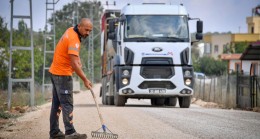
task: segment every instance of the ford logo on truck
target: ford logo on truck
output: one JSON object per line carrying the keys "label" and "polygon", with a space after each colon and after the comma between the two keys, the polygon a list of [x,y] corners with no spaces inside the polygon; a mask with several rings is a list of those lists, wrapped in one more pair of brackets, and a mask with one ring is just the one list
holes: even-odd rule
{"label": "ford logo on truck", "polygon": [[153,50],[151,51],[157,52],[161,52],[163,49],[159,47],[155,47],[151,49]]}

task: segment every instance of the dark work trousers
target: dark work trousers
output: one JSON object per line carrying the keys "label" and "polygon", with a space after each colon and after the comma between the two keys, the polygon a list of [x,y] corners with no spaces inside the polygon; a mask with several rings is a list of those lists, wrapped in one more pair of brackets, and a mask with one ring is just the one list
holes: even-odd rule
{"label": "dark work trousers", "polygon": [[66,135],[74,133],[75,131],[73,124],[73,91],[72,93],[73,87],[73,81],[71,76],[60,76],[51,74],[51,79],[53,87],[52,92],[53,96],[52,100],[52,104],[50,118],[50,136],[52,136],[56,134],[60,131],[59,126],[59,117],[62,110],[63,117],[63,120],[65,128],[65,133]]}

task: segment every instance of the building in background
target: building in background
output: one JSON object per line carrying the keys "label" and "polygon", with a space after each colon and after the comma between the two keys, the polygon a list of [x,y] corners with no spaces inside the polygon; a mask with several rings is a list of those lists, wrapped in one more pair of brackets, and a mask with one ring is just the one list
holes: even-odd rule
{"label": "building in background", "polygon": [[258,33],[259,35],[260,31],[260,5],[256,6],[258,7],[252,9],[252,15],[251,17],[247,17],[248,31],[249,34],[256,34]]}
{"label": "building in background", "polygon": [[228,61],[228,67],[227,65],[228,69],[228,73],[232,73],[236,72],[236,71],[238,67],[239,72],[242,68],[241,62],[240,58],[242,54],[221,54],[221,57],[219,57],[223,60]]}
{"label": "building in background", "polygon": [[260,5],[255,8],[253,8],[251,17],[247,17],[248,33],[239,33],[231,34],[233,33],[219,34],[205,34],[203,40],[205,44],[204,47],[204,56],[208,56],[212,57],[216,59],[220,59],[221,58],[221,54],[226,53],[234,53],[234,50],[236,46],[236,43],[243,42],[253,43],[254,42],[260,41]]}
{"label": "building in background", "polygon": [[204,35],[205,48],[204,49],[206,50],[204,54],[204,56],[207,56],[212,57],[216,59],[219,59],[221,54],[225,53],[225,52],[228,47],[232,42],[232,34],[207,34],[209,35]]}
{"label": "building in background", "polygon": [[252,76],[257,75],[255,76],[259,76],[260,74],[260,41],[258,41],[258,42],[250,44],[247,48],[243,53],[240,58],[241,62],[241,66],[244,73],[245,74]]}

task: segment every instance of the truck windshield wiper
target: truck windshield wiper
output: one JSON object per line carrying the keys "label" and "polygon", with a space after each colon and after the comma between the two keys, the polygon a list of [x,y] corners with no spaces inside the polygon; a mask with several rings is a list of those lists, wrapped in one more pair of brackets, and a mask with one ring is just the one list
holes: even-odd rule
{"label": "truck windshield wiper", "polygon": [[136,38],[131,38],[132,41],[141,42],[153,42],[156,40],[154,38],[140,37],[134,37]]}
{"label": "truck windshield wiper", "polygon": [[185,38],[171,37],[159,37],[157,38],[165,41],[168,42],[185,42],[188,40]]}

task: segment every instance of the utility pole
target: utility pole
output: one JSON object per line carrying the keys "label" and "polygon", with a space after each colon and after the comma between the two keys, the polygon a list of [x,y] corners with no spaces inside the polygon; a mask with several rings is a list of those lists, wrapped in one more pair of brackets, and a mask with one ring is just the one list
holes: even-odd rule
{"label": "utility pole", "polygon": [[[10,48],[9,52],[10,52],[9,60],[9,64],[8,83],[8,107],[9,111],[11,107],[11,102],[13,83],[16,82],[26,82],[30,83],[30,106],[34,106],[34,56],[33,37],[33,30],[32,11],[32,0],[29,0],[29,15],[24,15],[18,14],[20,15],[14,15],[14,7],[13,2],[14,4],[14,0],[10,0],[11,6],[11,15],[10,34]],[[13,60],[12,55],[13,57],[13,51],[20,51],[23,50],[30,51],[31,55],[30,64],[31,62],[31,77],[26,79],[16,78],[12,77],[12,71],[15,69],[13,68],[18,68],[19,70],[19,67],[13,67]],[[27,35],[30,35],[30,46],[13,46],[13,19],[29,19],[30,21],[30,34]]]}
{"label": "utility pole", "polygon": [[[49,76],[45,76],[48,74],[48,70],[50,69],[50,66],[53,56],[56,43],[56,39],[55,22],[55,4],[57,4],[59,0],[46,0],[46,19],[45,28],[44,33],[45,31],[44,38],[44,59],[43,70],[42,87],[42,93],[46,92],[45,91],[46,86],[47,87],[51,88],[52,86]],[[48,22],[48,21],[49,15],[53,17],[52,21]],[[49,25],[50,27],[50,32],[48,29]],[[48,63],[47,64],[46,59],[48,59]],[[46,78],[49,79],[47,83]]]}
{"label": "utility pole", "polygon": [[78,12],[78,8],[79,4],[78,0],[74,0],[74,5],[73,18],[73,26],[74,26],[79,23],[79,17],[77,16],[79,16]]}
{"label": "utility pole", "polygon": [[[93,30],[89,36],[89,40],[88,53],[88,70],[90,77],[91,82],[94,83],[94,48],[93,39],[94,35]],[[89,13],[91,21],[93,22],[93,6],[91,3],[90,8],[90,13]]]}
{"label": "utility pole", "polygon": [[[79,4],[79,0],[74,0],[74,10],[72,14],[73,22],[72,26],[76,26],[79,22],[79,14],[78,10]],[[79,76],[73,76],[73,92],[80,92],[80,85]]]}
{"label": "utility pole", "polygon": [[[95,3],[95,0],[94,2],[88,1],[90,4],[90,5],[89,9],[82,9],[87,16],[88,16],[93,23],[93,29],[89,36],[88,37],[88,58],[87,62],[88,60],[87,70],[88,74],[87,74],[91,82],[94,83],[95,74],[94,73],[94,39],[100,35],[100,32],[98,33],[94,36],[94,28],[97,28],[97,26],[100,26],[99,20],[97,21],[94,21],[93,14],[94,14],[93,3]],[[97,23],[98,22],[98,25]]]}

